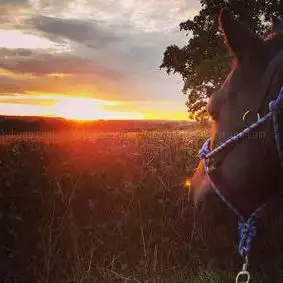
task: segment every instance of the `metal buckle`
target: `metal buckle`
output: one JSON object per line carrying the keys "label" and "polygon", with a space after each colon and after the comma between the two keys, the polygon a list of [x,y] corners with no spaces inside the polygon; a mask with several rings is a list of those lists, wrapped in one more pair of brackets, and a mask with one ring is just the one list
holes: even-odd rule
{"label": "metal buckle", "polygon": [[249,283],[251,278],[250,274],[247,270],[248,264],[248,258],[246,255],[245,259],[245,263],[243,265],[242,271],[240,271],[237,275],[236,279],[236,283]]}

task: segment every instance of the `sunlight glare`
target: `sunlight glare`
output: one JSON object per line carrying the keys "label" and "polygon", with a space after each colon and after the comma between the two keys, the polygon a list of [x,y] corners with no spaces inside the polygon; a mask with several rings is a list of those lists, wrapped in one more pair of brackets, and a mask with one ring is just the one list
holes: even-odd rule
{"label": "sunlight glare", "polygon": [[192,185],[191,179],[186,179],[184,182],[184,187],[188,189],[189,191],[191,189],[191,185]]}

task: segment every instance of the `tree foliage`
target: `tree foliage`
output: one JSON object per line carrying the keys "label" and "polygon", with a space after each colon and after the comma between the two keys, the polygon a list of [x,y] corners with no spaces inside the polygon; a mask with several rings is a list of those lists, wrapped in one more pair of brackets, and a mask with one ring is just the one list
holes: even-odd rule
{"label": "tree foliage", "polygon": [[270,19],[272,15],[280,16],[282,9],[280,3],[273,0],[227,0],[201,0],[201,10],[193,19],[180,23],[180,31],[184,31],[188,39],[187,45],[181,47],[174,45],[168,46],[165,51],[163,57],[163,61],[160,68],[165,69],[168,74],[178,74],[182,76],[183,82],[183,92],[187,97],[187,105],[191,118],[198,118],[203,117],[204,109],[208,99],[215,90],[220,87],[228,73],[230,68],[231,57],[228,53],[221,33],[218,24],[218,17],[220,12],[223,7],[228,7],[238,19],[249,27],[249,28],[262,37],[266,36],[268,32],[270,24]]}

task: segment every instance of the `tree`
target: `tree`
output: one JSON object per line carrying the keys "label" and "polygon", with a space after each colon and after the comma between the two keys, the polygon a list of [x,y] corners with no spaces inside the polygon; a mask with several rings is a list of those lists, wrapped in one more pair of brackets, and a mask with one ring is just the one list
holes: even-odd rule
{"label": "tree", "polygon": [[263,37],[267,35],[270,24],[270,19],[272,15],[279,16],[280,10],[283,11],[282,4],[273,0],[227,0],[201,0],[201,9],[198,15],[191,20],[180,23],[180,31],[184,31],[188,39],[188,44],[183,47],[179,47],[175,45],[168,46],[165,51],[163,57],[163,61],[159,68],[165,69],[168,75],[173,74],[181,74],[184,83],[183,88],[183,92],[187,97],[187,107],[191,118],[198,119],[202,119],[205,112],[204,109],[208,99],[214,91],[220,87],[229,71],[232,57],[228,53],[224,41],[218,26],[218,17],[222,8],[227,7],[234,13],[235,17],[245,24],[252,30],[259,35]]}

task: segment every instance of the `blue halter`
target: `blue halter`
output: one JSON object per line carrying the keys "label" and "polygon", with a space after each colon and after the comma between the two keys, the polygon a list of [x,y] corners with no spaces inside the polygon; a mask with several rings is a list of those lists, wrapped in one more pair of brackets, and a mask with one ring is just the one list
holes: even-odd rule
{"label": "blue halter", "polygon": [[250,132],[269,119],[272,118],[275,138],[278,154],[283,168],[283,146],[280,141],[279,114],[283,112],[283,87],[282,87],[276,100],[269,102],[269,113],[267,114],[256,122],[234,136],[227,140],[219,146],[211,150],[211,140],[209,139],[205,142],[199,153],[199,157],[204,163],[204,167],[210,183],[212,187],[217,194],[226,204],[240,219],[238,228],[239,232],[239,254],[246,260],[242,270],[237,277],[236,282],[239,282],[241,276],[246,276],[246,282],[249,282],[250,278],[250,274],[247,270],[248,259],[248,255],[250,251],[252,241],[256,234],[256,230],[255,221],[258,214],[268,204],[265,203],[256,209],[246,220],[241,214],[223,195],[213,181],[210,173],[216,169],[209,161],[217,154],[222,151],[228,146],[244,138]]}

